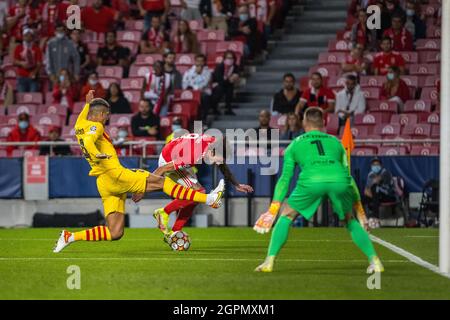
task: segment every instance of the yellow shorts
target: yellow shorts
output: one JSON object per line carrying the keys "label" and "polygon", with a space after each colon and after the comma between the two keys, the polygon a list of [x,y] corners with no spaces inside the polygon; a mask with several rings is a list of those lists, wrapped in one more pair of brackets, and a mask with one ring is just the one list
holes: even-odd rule
{"label": "yellow shorts", "polygon": [[144,170],[140,170],[133,171],[129,169],[121,168],[111,170],[97,177],[97,187],[103,202],[105,218],[112,212],[125,213],[125,204],[127,193],[144,193],[146,189],[146,180],[150,173]]}

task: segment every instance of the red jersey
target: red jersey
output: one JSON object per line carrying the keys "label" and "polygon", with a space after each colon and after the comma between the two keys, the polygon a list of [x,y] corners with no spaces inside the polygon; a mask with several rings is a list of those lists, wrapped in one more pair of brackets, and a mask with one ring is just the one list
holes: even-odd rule
{"label": "red jersey", "polygon": [[54,36],[55,32],[56,23],[61,17],[60,11],[62,7],[60,3],[58,3],[51,5],[47,2],[42,3],[39,9],[42,20],[42,35],[45,37],[50,37]]}
{"label": "red jersey", "polygon": [[143,0],[142,2],[142,6],[145,11],[161,11],[165,10],[165,0]]}
{"label": "red jersey", "polygon": [[[41,140],[40,134],[39,133],[33,126],[29,125],[29,127],[23,133],[17,125],[9,134],[7,138],[8,143],[9,142],[36,142]],[[18,147],[12,146],[8,146],[7,149],[8,156],[11,156],[13,150]],[[28,146],[24,149],[38,149],[38,146]]]}
{"label": "red jersey", "polygon": [[23,13],[25,15],[17,21],[17,23],[12,27],[11,34],[15,38],[20,41],[23,39],[22,32],[24,26],[33,24],[37,22],[38,18],[38,12],[30,6],[23,7],[16,5],[9,8],[9,17],[14,17],[19,15]]}
{"label": "red jersey", "polygon": [[97,12],[93,7],[86,7],[82,10],[81,14],[81,18],[84,24],[85,29],[90,30],[94,32],[101,33],[105,33],[112,30],[115,21],[116,15],[116,11],[106,6],[102,6]]}
{"label": "red jersey", "polygon": [[327,109],[328,107],[328,102],[334,102],[335,100],[335,96],[334,92],[330,89],[328,88],[322,87],[317,91],[313,88],[304,91],[300,99],[302,101],[306,102],[308,108],[309,107],[319,107],[323,109]]}
{"label": "red jersey", "polygon": [[393,43],[393,50],[398,51],[413,51],[413,38],[410,32],[405,28],[402,29],[400,33],[396,34],[392,28],[388,28],[390,29],[385,30],[382,36],[386,36],[392,39]]}
{"label": "red jersey", "polygon": [[208,150],[209,146],[217,140],[215,138],[207,135],[191,134],[187,134],[170,141],[162,150],[161,155],[164,160],[168,163],[173,161],[174,163],[175,169],[192,166],[199,163],[203,158]]}
{"label": "red jersey", "polygon": [[42,53],[38,45],[34,44],[28,48],[22,44],[16,46],[14,53],[14,59],[23,62],[27,62],[27,67],[17,67],[17,72],[18,76],[23,77],[29,77],[32,70],[36,68],[37,64],[42,63],[43,58]]}
{"label": "red jersey", "polygon": [[378,70],[378,75],[386,75],[388,72],[388,68],[391,66],[404,67],[405,63],[404,59],[400,53],[391,51],[390,53],[386,53],[382,52],[375,55],[375,57],[373,61],[373,66],[374,70]]}

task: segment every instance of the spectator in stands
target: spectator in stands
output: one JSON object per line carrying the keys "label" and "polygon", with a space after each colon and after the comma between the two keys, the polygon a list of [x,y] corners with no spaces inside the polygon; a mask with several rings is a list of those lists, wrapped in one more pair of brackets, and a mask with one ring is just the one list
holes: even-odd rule
{"label": "spectator in stands", "polygon": [[179,137],[181,134],[185,132],[183,129],[182,125],[182,121],[180,117],[174,117],[172,121],[172,125],[171,128],[172,132],[167,136],[165,140],[166,144],[168,143],[175,138]]}
{"label": "spectator in stands", "polygon": [[260,49],[259,44],[259,35],[257,25],[257,21],[255,17],[250,17],[249,10],[247,5],[240,5],[238,11],[239,16],[231,19],[230,22],[229,35],[235,40],[239,40],[243,41],[244,45],[244,56],[251,59],[258,53]]}
{"label": "spectator in stands", "polygon": [[124,124],[126,125],[120,125],[118,128],[117,136],[113,138],[113,144],[115,148],[118,155],[119,156],[128,156],[130,152],[129,153],[130,149],[129,146],[123,144],[131,139],[129,137],[128,125]]}
{"label": "spectator in stands", "polygon": [[151,54],[156,53],[163,54],[168,46],[169,39],[167,34],[164,29],[161,25],[161,18],[158,16],[153,16],[151,20],[151,28],[143,34],[140,44],[140,54]]}
{"label": "spectator in stands", "polygon": [[170,9],[170,0],[137,0],[137,4],[140,12],[140,15],[144,17],[144,32],[148,31],[153,25],[153,18],[156,17],[160,18],[163,23],[165,23]]}
{"label": "spectator in stands", "polygon": [[383,35],[392,39],[393,50],[398,51],[413,51],[413,39],[412,35],[404,26],[403,17],[396,15],[392,17],[391,28],[384,31]]}
{"label": "spectator in stands", "polygon": [[58,82],[58,75],[61,69],[67,69],[71,73],[77,82],[79,80],[80,70],[80,59],[77,48],[72,40],[66,36],[64,24],[57,24],[55,32],[56,36],[49,40],[46,51],[46,70],[52,85],[56,85]]}
{"label": "spectator in stands", "polygon": [[172,39],[173,46],[173,50],[177,53],[189,53],[198,54],[200,50],[199,45],[196,34],[192,32],[187,21],[186,20],[182,20],[178,22],[178,27],[176,33]]}
{"label": "spectator in stands", "polygon": [[414,40],[426,38],[426,32],[427,28],[426,24],[424,20],[420,15],[420,7],[415,0],[408,0],[406,4],[406,15],[405,28],[414,36]]}
{"label": "spectator in stands", "polygon": [[81,14],[81,19],[83,23],[85,29],[93,32],[100,33],[105,33],[109,31],[115,30],[115,25],[119,17],[119,13],[113,9],[104,5],[102,0],[94,0],[92,6],[89,6],[82,9]]}
{"label": "spectator in stands", "polygon": [[392,175],[387,169],[383,167],[380,159],[376,158],[371,160],[371,170],[368,175],[364,192],[366,205],[370,208],[370,217],[373,219],[379,219],[380,207],[383,202],[395,202],[397,199],[394,187],[394,184]]}
{"label": "spectator in stands", "polygon": [[174,90],[177,90],[182,88],[182,76],[180,72],[176,69],[175,60],[176,56],[174,52],[170,51],[169,51],[163,54],[164,61],[164,71],[166,75],[166,76],[170,76],[171,87],[171,91],[168,93],[172,95]]}
{"label": "spectator in stands", "polygon": [[291,73],[288,73],[283,76],[283,89],[282,89],[274,95],[271,104],[271,111],[272,115],[293,113],[299,101],[301,94],[301,92],[297,89],[295,76]]}
{"label": "spectator in stands", "polygon": [[239,67],[237,64],[235,53],[231,51],[225,51],[223,58],[223,62],[217,65],[212,75],[212,85],[211,104],[211,108],[214,114],[219,114],[218,107],[219,102],[225,97],[225,104],[226,106],[225,115],[235,115],[235,113],[233,112],[231,103],[233,98],[234,91],[234,87],[238,84],[240,80],[239,73]]}
{"label": "spectator in stands", "polygon": [[18,0],[16,5],[10,7],[8,16],[7,21],[9,26],[11,37],[11,41],[22,42],[24,36],[23,31],[27,28],[35,28],[39,20],[39,14],[37,9],[32,7],[29,0]]}
{"label": "spectator in stands", "polygon": [[201,0],[181,0],[182,11],[181,12],[181,17],[182,19],[187,21],[196,20],[202,20],[202,14],[201,14],[199,9]]}
{"label": "spectator in stands", "polygon": [[119,45],[116,40],[116,33],[113,31],[108,31],[105,36],[105,45],[99,48],[97,52],[97,66],[121,66],[123,69],[123,73],[125,77],[128,73],[128,69],[130,64],[130,49],[126,47]]}
{"label": "spectator in stands", "polygon": [[296,107],[295,113],[300,115],[309,107],[318,107],[322,108],[326,112],[334,113],[335,101],[335,95],[332,90],[323,86],[323,79],[321,73],[316,72],[311,75],[310,83],[311,81],[311,87],[307,90],[303,92],[299,102]]}
{"label": "spectator in stands", "polygon": [[80,77],[85,75],[89,73],[91,71],[93,71],[91,66],[91,61],[88,47],[81,39],[82,30],[74,29],[71,33],[71,40],[72,40],[79,55],[80,65]]}
{"label": "spectator in stands", "polygon": [[5,75],[4,71],[0,68],[0,105],[4,106],[6,108],[13,103],[14,93],[13,87],[8,83],[5,80]]}
{"label": "spectator in stands", "polygon": [[79,0],[65,0],[67,1],[62,1],[60,4],[60,9],[59,14],[60,12],[59,21],[66,23],[64,22],[67,22],[68,15],[67,17],[67,11],[68,7],[73,5],[78,6],[79,6]]}
{"label": "spectator in stands", "polygon": [[299,116],[293,112],[289,112],[287,116],[285,128],[283,130],[280,140],[292,140],[304,133],[304,131],[302,127],[301,121]]}
{"label": "spectator in stands", "polygon": [[400,74],[405,74],[405,62],[401,54],[397,52],[392,51],[392,41],[390,37],[383,37],[380,45],[382,52],[376,54],[373,61],[373,73],[376,75],[387,75],[389,67],[393,66],[397,66],[400,70]]}
{"label": "spectator in stands", "polygon": [[[52,148],[51,149],[49,145],[44,145],[40,147],[40,150],[39,155],[62,156],[72,155],[69,145],[62,145],[52,146]],[[61,137],[61,127],[57,126],[52,126],[49,130],[49,135],[47,141],[57,142],[61,142],[64,141]]]}
{"label": "spectator in stands", "polygon": [[205,24],[208,29],[217,30],[217,29],[222,30],[227,34],[228,32],[228,21],[234,14],[236,7],[235,0],[200,0],[200,11],[204,20]]}
{"label": "spectator in stands", "polygon": [[357,45],[351,49],[350,53],[346,56],[346,60],[341,65],[342,71],[346,73],[348,72],[358,76],[367,74],[368,64],[363,55],[363,49],[362,45]]}
{"label": "spectator in stands", "polygon": [[80,96],[82,97],[86,96],[89,91],[91,90],[95,90],[95,97],[98,98],[103,98],[103,100],[106,96],[106,92],[105,90],[99,81],[97,72],[92,72],[89,76],[86,83],[83,87],[81,91]]}
{"label": "spectator in stands", "polygon": [[17,68],[17,92],[37,92],[39,89],[39,73],[41,69],[43,59],[41,50],[34,40],[34,31],[27,27],[23,32],[23,40],[22,44],[17,45],[14,52],[14,64]]}
{"label": "spectator in stands", "polygon": [[352,119],[355,114],[361,114],[365,112],[366,106],[366,100],[364,94],[361,90],[360,86],[357,81],[357,77],[353,75],[349,75],[346,77],[345,88],[338,92],[336,96],[336,105],[335,112],[339,117],[339,126],[343,126],[348,118]]}
{"label": "spectator in stands", "polygon": [[143,95],[145,99],[149,100],[154,109],[152,111],[155,115],[162,116],[167,114],[170,101],[170,93],[173,91],[171,87],[171,77],[164,72],[164,63],[161,61],[156,61],[153,65],[153,71],[147,74],[146,79],[146,86]]}
{"label": "spectator in stands", "polygon": [[[18,117],[18,123],[15,128],[12,129],[7,138],[7,142],[37,142],[41,140],[40,134],[30,123],[29,115],[26,113],[20,113]],[[7,146],[7,152],[8,156],[11,156],[14,149],[18,149],[18,146]],[[24,148],[20,147],[22,149],[37,149],[37,146],[29,146]]]}
{"label": "spectator in stands", "polygon": [[132,112],[129,101],[126,99],[118,83],[113,82],[110,85],[107,92],[106,99],[110,105],[110,110],[111,114],[127,114],[132,113]]}
{"label": "spectator in stands", "polygon": [[377,34],[376,29],[369,29],[367,26],[367,12],[363,9],[361,9],[358,14],[358,22],[353,25],[351,35],[351,40],[354,48],[355,46],[360,45],[366,50],[371,52],[376,51],[378,46],[377,39]]}
{"label": "spectator in stands", "polygon": [[184,90],[185,89],[199,90],[202,92],[201,97],[201,113],[203,120],[207,114],[207,107],[209,106],[210,100],[211,91],[209,87],[211,79],[211,72],[206,65],[206,55],[200,54],[195,57],[195,65],[188,70],[184,73],[182,85]]}
{"label": "spectator in stands", "polygon": [[70,73],[67,69],[61,69],[58,77],[58,81],[53,87],[53,103],[57,103],[63,106],[68,107],[72,112],[73,108],[74,102],[78,100],[78,96],[77,87],[73,84],[73,80]]}
{"label": "spectator in stands", "polygon": [[131,125],[133,136],[138,137],[138,136],[142,137],[154,137],[158,139],[160,130],[159,127],[160,120],[158,116],[151,112],[152,107],[149,101],[142,99],[139,103],[139,112],[132,117],[131,121]]}
{"label": "spectator in stands", "polygon": [[368,7],[377,3],[377,0],[352,0],[349,7],[347,12],[348,16],[352,16],[356,18],[358,18],[359,12],[362,10],[366,12]]}
{"label": "spectator in stands", "polygon": [[391,13],[386,7],[386,3],[382,0],[378,0],[376,4],[380,9],[381,13],[381,28],[377,30],[377,35],[378,39],[381,39],[384,31],[385,30],[391,27]]}
{"label": "spectator in stands", "polygon": [[267,140],[271,140],[271,134],[273,129],[274,128],[270,127],[271,114],[269,110],[261,110],[258,117],[259,125],[257,128],[255,128],[257,135],[257,139],[265,140],[267,137]]}
{"label": "spectator in stands", "polygon": [[61,4],[59,0],[49,0],[40,4],[39,8],[41,19],[41,33],[42,37],[41,40],[41,44],[45,44],[47,40],[55,35],[57,23],[60,17]]}
{"label": "spectator in stands", "polygon": [[[398,0],[385,0],[385,5],[386,9],[392,19],[393,16],[396,16],[405,17],[406,15],[405,11],[403,9],[400,4],[400,1]],[[392,22],[392,21],[393,20],[389,21]]]}
{"label": "spectator in stands", "polygon": [[393,101],[397,102],[401,111],[405,102],[410,99],[410,91],[408,86],[405,81],[400,78],[400,72],[399,68],[395,66],[391,66],[388,70],[387,76],[387,80],[380,89],[379,96],[380,100],[386,100]]}
{"label": "spectator in stands", "polygon": [[[250,4],[251,11],[250,9],[250,16],[256,18],[257,22],[263,26],[262,39],[263,45],[263,49],[267,49],[267,44],[268,38],[271,32],[271,24],[274,17],[277,12],[277,0],[255,0],[255,6],[252,8]],[[251,1],[248,2],[251,3]]]}

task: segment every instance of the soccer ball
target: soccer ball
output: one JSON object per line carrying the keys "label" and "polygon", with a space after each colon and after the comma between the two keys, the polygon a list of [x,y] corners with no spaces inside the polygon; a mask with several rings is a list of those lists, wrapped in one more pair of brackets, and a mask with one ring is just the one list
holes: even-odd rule
{"label": "soccer ball", "polygon": [[375,229],[380,228],[380,223],[379,219],[374,218],[370,218],[368,221],[369,228],[371,229]]}
{"label": "soccer ball", "polygon": [[169,241],[169,246],[175,251],[187,251],[190,247],[191,242],[190,238],[188,234],[182,231],[176,231],[170,236]]}

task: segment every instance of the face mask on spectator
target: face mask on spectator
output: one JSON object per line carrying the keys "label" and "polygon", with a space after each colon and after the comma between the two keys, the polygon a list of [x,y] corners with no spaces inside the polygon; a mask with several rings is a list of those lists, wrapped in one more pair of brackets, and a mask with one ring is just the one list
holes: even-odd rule
{"label": "face mask on spectator", "polygon": [[407,9],[406,12],[407,16],[410,17],[411,17],[415,15],[415,11],[412,9]]}
{"label": "face mask on spectator", "polygon": [[182,129],[182,126],[178,124],[173,124],[172,127],[172,131],[174,132],[178,130]]}
{"label": "face mask on spectator", "polygon": [[371,171],[376,174],[378,174],[381,170],[382,169],[380,165],[372,165],[371,167]]}
{"label": "face mask on spectator", "polygon": [[231,58],[228,58],[224,60],[224,64],[228,66],[232,66],[234,62],[235,61]]}
{"label": "face mask on spectator", "polygon": [[98,80],[93,79],[89,79],[89,83],[91,86],[95,86],[98,82]]}
{"label": "face mask on spectator", "polygon": [[64,82],[65,78],[65,76],[63,75],[61,75],[60,74],[59,79],[61,83]]}
{"label": "face mask on spectator", "polygon": [[248,20],[248,14],[241,14],[239,15],[240,21],[244,22]]}
{"label": "face mask on spectator", "polygon": [[391,81],[394,80],[395,76],[394,73],[388,73],[387,75],[387,79]]}
{"label": "face mask on spectator", "polygon": [[119,130],[118,133],[118,137],[123,139],[127,137],[128,136],[128,132],[124,130]]}
{"label": "face mask on spectator", "polygon": [[18,125],[20,129],[24,130],[28,128],[29,125],[28,121],[21,120],[23,121],[19,121]]}
{"label": "face mask on spectator", "polygon": [[57,39],[61,39],[64,38],[65,34],[60,32],[58,32],[57,34],[56,32],[56,37]]}

